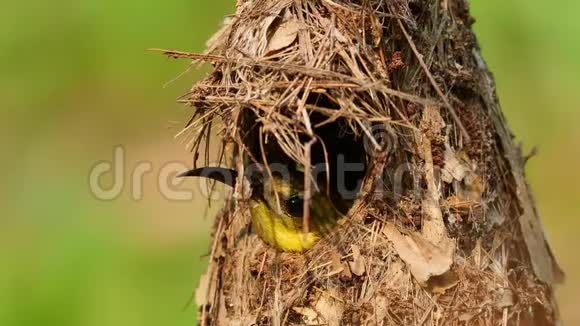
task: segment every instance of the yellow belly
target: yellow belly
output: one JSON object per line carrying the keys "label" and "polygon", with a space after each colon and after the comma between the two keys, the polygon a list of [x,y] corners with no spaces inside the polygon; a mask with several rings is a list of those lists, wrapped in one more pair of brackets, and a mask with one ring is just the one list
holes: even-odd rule
{"label": "yellow belly", "polygon": [[303,233],[301,225],[297,223],[295,218],[282,214],[276,214],[264,203],[260,201],[253,201],[250,208],[252,217],[252,228],[263,241],[276,248],[283,251],[300,252],[305,251],[313,247],[320,237],[316,232]]}

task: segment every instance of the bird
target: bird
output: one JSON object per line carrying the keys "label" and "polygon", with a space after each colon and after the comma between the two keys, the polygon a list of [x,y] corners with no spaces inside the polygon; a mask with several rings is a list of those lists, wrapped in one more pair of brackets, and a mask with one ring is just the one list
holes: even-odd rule
{"label": "bird", "polygon": [[[343,214],[334,204],[327,192],[321,191],[313,191],[308,201],[310,214],[308,231],[304,232],[303,216],[304,210],[304,174],[298,170],[287,173],[274,174],[270,173],[259,173],[255,176],[243,176],[250,182],[251,192],[249,203],[252,230],[266,243],[280,251],[289,252],[304,252],[310,249],[335,226]],[[235,170],[221,167],[203,167],[190,170],[178,175],[178,177],[205,177],[222,183],[234,187],[239,174]]]}

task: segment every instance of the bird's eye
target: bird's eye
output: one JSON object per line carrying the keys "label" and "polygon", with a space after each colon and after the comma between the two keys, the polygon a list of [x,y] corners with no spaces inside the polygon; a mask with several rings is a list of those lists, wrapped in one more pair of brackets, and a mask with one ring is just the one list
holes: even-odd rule
{"label": "bird's eye", "polygon": [[302,197],[298,196],[293,196],[286,201],[286,209],[288,214],[295,217],[302,217],[303,213],[303,208],[304,202]]}

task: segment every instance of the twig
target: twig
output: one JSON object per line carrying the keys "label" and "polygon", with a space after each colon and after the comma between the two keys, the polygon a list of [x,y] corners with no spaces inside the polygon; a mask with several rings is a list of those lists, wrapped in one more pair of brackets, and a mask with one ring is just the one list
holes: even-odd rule
{"label": "twig", "polygon": [[280,71],[285,71],[296,73],[315,78],[334,78],[340,81],[344,81],[354,84],[359,85],[360,91],[367,90],[374,90],[383,92],[389,95],[399,97],[405,100],[425,105],[433,105],[437,104],[436,102],[413,95],[392,89],[385,86],[383,82],[374,82],[368,83],[357,78],[331,71],[299,65],[287,63],[283,63],[266,60],[254,60],[242,58],[229,58],[217,55],[208,55],[171,50],[159,49],[150,49],[150,51],[162,52],[166,55],[172,58],[188,58],[197,61],[206,61],[216,63],[233,63],[264,67]]}

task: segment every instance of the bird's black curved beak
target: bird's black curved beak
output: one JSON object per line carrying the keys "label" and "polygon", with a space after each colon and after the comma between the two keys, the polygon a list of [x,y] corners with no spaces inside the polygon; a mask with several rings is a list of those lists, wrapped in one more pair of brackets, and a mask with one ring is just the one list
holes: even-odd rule
{"label": "bird's black curved beak", "polygon": [[176,177],[203,177],[211,179],[223,183],[232,187],[235,187],[237,177],[238,173],[234,170],[225,168],[217,167],[204,167],[190,170],[180,174]]}

